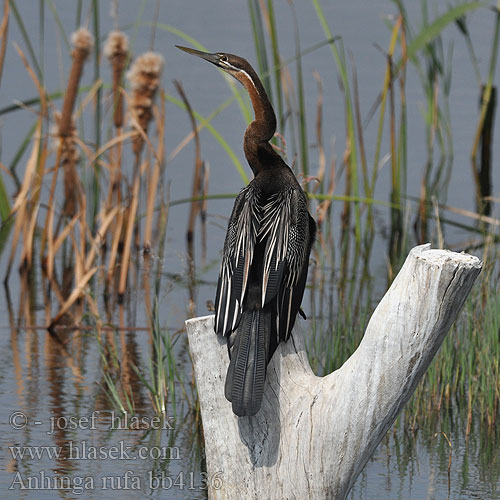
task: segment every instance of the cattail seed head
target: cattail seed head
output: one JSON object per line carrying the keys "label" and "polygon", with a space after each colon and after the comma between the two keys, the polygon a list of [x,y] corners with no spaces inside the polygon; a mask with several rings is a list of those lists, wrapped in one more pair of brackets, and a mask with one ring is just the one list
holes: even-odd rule
{"label": "cattail seed head", "polygon": [[[147,52],[136,59],[127,74],[132,90],[131,106],[132,110],[137,117],[139,124],[145,133],[152,118],[152,108],[154,97],[159,86],[164,60],[161,54],[151,52]],[[133,142],[133,150],[136,155],[140,153],[143,145],[143,140],[141,136],[137,136]]]}
{"label": "cattail seed head", "polygon": [[114,112],[113,116],[115,127],[120,128],[123,124],[123,97],[120,90],[123,73],[126,66],[129,55],[129,44],[128,37],[121,31],[116,30],[110,32],[104,46],[104,54],[111,62],[113,78],[113,105]]}
{"label": "cattail seed head", "polygon": [[74,48],[74,52],[78,52],[82,56],[87,57],[94,45],[94,39],[91,33],[85,28],[80,28],[71,34],[71,41]]}
{"label": "cattail seed head", "polygon": [[60,122],[59,135],[63,137],[68,137],[71,133],[72,115],[80,81],[83,70],[83,66],[94,44],[93,38],[89,31],[85,28],[81,28],[72,34],[71,39],[74,48],[72,52],[73,63],[71,68],[66,91],[64,99]]}
{"label": "cattail seed head", "polygon": [[127,55],[129,50],[129,42],[128,38],[126,34],[118,30],[112,30],[109,34],[104,46],[104,54],[108,59],[112,60],[114,57],[119,56]]}

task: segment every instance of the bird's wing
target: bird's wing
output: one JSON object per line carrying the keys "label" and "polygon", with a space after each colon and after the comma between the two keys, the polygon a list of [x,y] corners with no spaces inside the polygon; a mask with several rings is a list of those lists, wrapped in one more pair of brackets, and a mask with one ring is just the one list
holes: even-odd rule
{"label": "bird's wing", "polygon": [[260,222],[260,213],[258,195],[250,184],[241,191],[236,199],[228,226],[219,276],[215,305],[215,333],[227,335],[237,327],[241,317],[241,309],[248,281],[249,272],[253,257],[255,243]]}
{"label": "bird's wing", "polygon": [[276,297],[277,301],[277,327],[278,341],[288,339],[301,303],[307,275],[307,261],[310,244],[309,217],[305,197],[302,191],[296,188],[280,192],[270,197],[267,204],[263,208],[262,220],[258,236],[260,242],[266,239],[266,245],[263,274],[262,289],[262,306]]}

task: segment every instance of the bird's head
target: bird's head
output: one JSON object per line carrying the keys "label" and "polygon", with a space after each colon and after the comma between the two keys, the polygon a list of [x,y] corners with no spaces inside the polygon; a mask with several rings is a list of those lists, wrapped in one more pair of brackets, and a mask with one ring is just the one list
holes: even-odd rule
{"label": "bird's head", "polygon": [[197,50],[192,48],[176,45],[176,47],[183,51],[206,60],[223,70],[235,78],[248,88],[249,85],[258,91],[259,86],[257,82],[258,78],[255,72],[249,63],[245,59],[233,54],[217,52],[219,53],[209,53]]}

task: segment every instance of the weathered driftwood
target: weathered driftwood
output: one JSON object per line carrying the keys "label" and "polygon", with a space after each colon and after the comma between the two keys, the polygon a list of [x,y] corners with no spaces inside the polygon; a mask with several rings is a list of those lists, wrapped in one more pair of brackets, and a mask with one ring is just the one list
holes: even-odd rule
{"label": "weathered driftwood", "polygon": [[428,244],[412,249],[399,274],[371,317],[362,341],[354,354],[336,372],[324,377],[316,377],[311,371],[304,349],[302,336],[296,328],[289,342],[280,345],[269,365],[262,408],[256,416],[239,418],[232,413],[231,406],[224,397],[224,382],[228,359],[225,341],[213,333],[213,317],[195,318],[186,322],[200,400],[206,448],[209,495],[209,499],[344,499],[372,453],[414,390],[459,312],[481,268],[480,260],[472,256],[441,250],[432,250]]}

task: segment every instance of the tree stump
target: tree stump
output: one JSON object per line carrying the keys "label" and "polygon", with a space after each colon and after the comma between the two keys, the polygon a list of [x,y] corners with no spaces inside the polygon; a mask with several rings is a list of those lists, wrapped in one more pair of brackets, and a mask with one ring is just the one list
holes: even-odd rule
{"label": "tree stump", "polygon": [[412,250],[398,275],[372,315],[363,338],[357,349],[341,368],[323,378],[314,375],[307,360],[302,334],[296,326],[289,341],[280,344],[268,367],[267,378],[261,410],[253,417],[236,417],[224,395],[225,376],[229,361],[226,340],[213,333],[213,316],[190,319],[186,323],[200,401],[206,449],[209,499],[337,499],[345,499],[361,470],[414,391],[460,311],[481,268],[481,262],[475,257],[443,250],[430,249],[430,245],[421,245]]}

